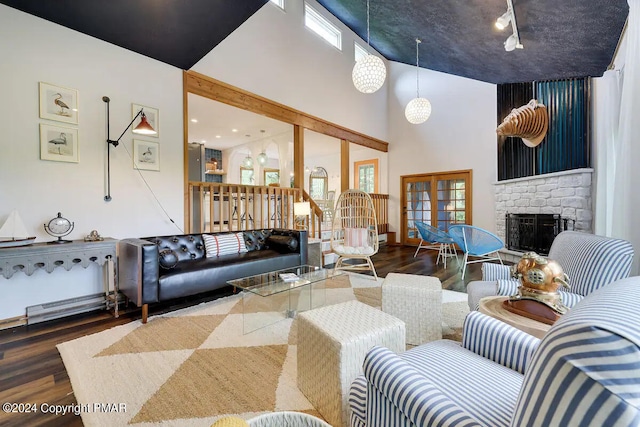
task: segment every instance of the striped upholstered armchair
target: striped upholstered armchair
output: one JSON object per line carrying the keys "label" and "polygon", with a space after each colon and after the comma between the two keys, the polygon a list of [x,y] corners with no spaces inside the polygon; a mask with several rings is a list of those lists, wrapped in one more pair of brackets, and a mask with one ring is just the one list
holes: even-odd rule
{"label": "striped upholstered armchair", "polygon": [[587,296],[553,326],[542,341],[478,312],[471,312],[465,321],[463,343],[444,340],[429,342],[398,355],[382,347],[373,347],[364,360],[364,374],[352,383],[349,396],[351,427],[468,426],[546,426],[598,427],[603,426],[640,426],[640,309],[640,277],[632,277],[615,282]]}
{"label": "striped upholstered armchair", "polygon": [[[570,289],[567,291],[559,290],[564,305],[570,308],[591,292],[619,279],[625,278],[629,276],[634,254],[633,247],[628,241],[575,231],[564,231],[555,238],[550,249],[548,258],[557,261],[569,278]],[[475,311],[481,298],[487,296],[510,296],[516,294],[519,284],[518,280],[511,277],[510,267],[492,263],[484,263],[482,267],[483,280],[471,282],[467,285],[468,300],[470,309]]]}

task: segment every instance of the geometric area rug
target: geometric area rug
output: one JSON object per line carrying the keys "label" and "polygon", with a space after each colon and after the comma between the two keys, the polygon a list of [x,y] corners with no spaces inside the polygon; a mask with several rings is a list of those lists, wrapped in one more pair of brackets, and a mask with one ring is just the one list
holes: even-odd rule
{"label": "geometric area rug", "polygon": [[[296,327],[293,319],[286,319],[248,334],[243,334],[242,299],[238,294],[177,311],[149,318],[147,325],[136,321],[58,345],[85,426],[209,426],[223,416],[234,415],[247,419],[266,412],[290,410],[309,413],[321,417],[296,386]],[[356,299],[375,307],[380,307],[382,278],[376,282],[369,277],[350,273],[327,281],[325,299],[327,305]],[[462,323],[468,311],[466,294],[443,290],[443,338],[460,340]]]}

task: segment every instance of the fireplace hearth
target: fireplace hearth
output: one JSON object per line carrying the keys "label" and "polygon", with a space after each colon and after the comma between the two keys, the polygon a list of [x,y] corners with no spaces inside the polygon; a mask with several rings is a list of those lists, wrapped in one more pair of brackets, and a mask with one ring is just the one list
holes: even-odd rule
{"label": "fireplace hearth", "polygon": [[562,231],[569,229],[573,229],[574,221],[567,218],[563,218],[557,214],[513,214],[507,213],[505,217],[506,221],[506,245],[507,249],[516,251],[525,252],[533,251],[541,255],[548,255],[550,247],[555,237]]}

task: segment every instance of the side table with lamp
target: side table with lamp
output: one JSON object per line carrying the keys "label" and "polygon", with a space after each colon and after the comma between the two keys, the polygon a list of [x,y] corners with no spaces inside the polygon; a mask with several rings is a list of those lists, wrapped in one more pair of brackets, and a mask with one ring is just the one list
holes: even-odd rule
{"label": "side table with lamp", "polygon": [[[293,207],[295,220],[295,229],[300,230],[308,230],[308,222],[311,211],[310,202],[299,201],[301,202],[295,202]],[[308,263],[314,266],[321,267],[323,266],[322,243],[321,239],[309,237],[308,242]]]}

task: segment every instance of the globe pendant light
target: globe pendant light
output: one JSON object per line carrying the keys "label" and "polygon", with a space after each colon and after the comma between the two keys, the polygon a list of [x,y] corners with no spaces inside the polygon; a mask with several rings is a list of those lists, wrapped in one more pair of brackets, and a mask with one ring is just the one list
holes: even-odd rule
{"label": "globe pendant light", "polygon": [[263,151],[257,156],[257,160],[260,165],[263,166],[267,163],[268,158],[265,152]]}
{"label": "globe pendant light", "polygon": [[[374,93],[382,87],[386,78],[386,69],[382,59],[375,55],[367,54],[367,55],[357,60],[352,72],[352,77],[354,85],[358,91],[365,93]],[[369,41],[370,37],[369,24],[369,0],[367,0],[367,45],[370,46]]]}
{"label": "globe pendant light", "polygon": [[407,105],[405,109],[405,115],[408,121],[413,124],[420,124],[425,122],[429,117],[431,113],[431,106],[430,101],[425,98],[421,98],[419,94],[419,58],[418,47],[421,42],[421,39],[416,39],[416,79],[417,97],[411,100]]}
{"label": "globe pendant light", "polygon": [[250,156],[250,154],[247,154],[247,156],[243,161],[243,166],[250,169],[253,168],[253,160]]}

